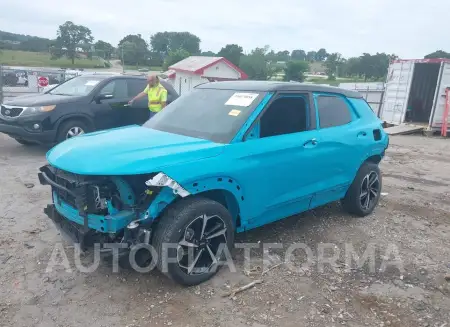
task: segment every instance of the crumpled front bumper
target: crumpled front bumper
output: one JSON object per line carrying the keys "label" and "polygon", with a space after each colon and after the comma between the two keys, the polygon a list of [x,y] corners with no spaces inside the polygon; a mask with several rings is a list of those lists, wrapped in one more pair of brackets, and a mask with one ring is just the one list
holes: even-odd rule
{"label": "crumpled front bumper", "polygon": [[92,246],[96,241],[93,236],[94,232],[91,230],[84,230],[83,226],[73,222],[67,219],[60,214],[56,209],[54,204],[49,204],[44,208],[44,212],[52,221],[59,232],[60,232],[64,239],[71,241],[69,242],[78,243],[83,248]]}
{"label": "crumpled front bumper", "polygon": [[[52,187],[53,211],[56,211],[59,215],[68,220],[80,229],[84,228],[85,232],[86,232],[90,229],[100,233],[117,233],[124,229],[130,222],[136,219],[136,216],[134,212],[130,210],[123,210],[106,216],[95,214],[90,214],[85,211],[86,204],[82,194],[80,195],[64,186],[59,184],[48,175],[50,174],[44,170],[46,169],[42,169],[38,176],[41,185],[49,185]],[[73,206],[61,199],[58,195],[57,190],[71,194],[75,200],[76,204],[76,207]]]}

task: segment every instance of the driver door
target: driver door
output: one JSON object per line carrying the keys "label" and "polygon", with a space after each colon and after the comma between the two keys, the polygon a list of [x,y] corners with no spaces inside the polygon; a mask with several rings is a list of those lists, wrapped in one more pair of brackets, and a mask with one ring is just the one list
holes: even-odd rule
{"label": "driver door", "polygon": [[[146,96],[133,102],[129,109],[129,114],[127,118],[128,124],[134,124],[143,125],[149,118],[150,113],[148,106],[148,97]],[[128,79],[128,87],[130,98],[132,98],[141,92],[146,88],[147,84],[146,79],[140,78]]]}
{"label": "driver door", "polygon": [[113,128],[127,125],[127,118],[129,105],[127,104],[130,99],[128,92],[128,84],[126,79],[116,79],[107,83],[96,95],[90,105],[92,111],[94,115],[95,125],[99,130]]}
{"label": "driver door", "polygon": [[235,144],[234,148],[240,160],[244,163],[237,175],[237,180],[248,186],[245,200],[249,208],[250,214],[243,223],[253,228],[309,209],[310,202],[320,181],[320,175],[315,168],[316,164],[315,159],[319,154],[316,146],[320,140],[314,121],[310,117],[315,113],[315,109],[310,107],[310,95],[306,93],[279,94],[263,113],[242,143]]}

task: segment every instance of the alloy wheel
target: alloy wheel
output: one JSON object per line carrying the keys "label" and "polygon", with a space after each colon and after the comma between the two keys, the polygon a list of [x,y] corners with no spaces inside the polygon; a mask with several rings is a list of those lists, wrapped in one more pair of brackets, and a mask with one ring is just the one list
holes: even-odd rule
{"label": "alloy wheel", "polygon": [[73,137],[81,135],[85,133],[83,129],[80,127],[79,127],[76,126],[69,129],[66,135],[66,139],[69,139]]}
{"label": "alloy wheel", "polygon": [[360,201],[361,207],[365,210],[369,210],[374,204],[377,200],[378,195],[380,191],[380,182],[378,174],[374,171],[372,171],[365,176],[361,184]]}
{"label": "alloy wheel", "polygon": [[218,266],[221,250],[223,250],[222,246],[226,246],[227,242],[226,234],[227,230],[226,226],[222,218],[216,215],[208,216],[205,214],[196,218],[187,226],[181,239],[178,244],[177,251],[177,261],[180,268],[188,275],[199,275],[208,273]]}

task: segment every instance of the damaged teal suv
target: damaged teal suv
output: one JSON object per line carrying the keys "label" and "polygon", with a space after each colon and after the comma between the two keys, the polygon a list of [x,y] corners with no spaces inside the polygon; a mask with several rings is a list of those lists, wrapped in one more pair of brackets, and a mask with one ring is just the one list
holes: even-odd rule
{"label": "damaged teal suv", "polygon": [[125,245],[129,250],[143,244],[151,248],[146,256],[141,250],[141,265],[150,260],[169,277],[184,285],[193,285],[203,282],[215,274],[227,250],[233,247],[235,233],[252,229],[333,201],[341,201],[343,209],[354,215],[365,216],[373,211],[379,200],[382,184],[379,166],[389,142],[380,121],[359,93],[337,88],[297,83],[238,81],[202,84],[172,103],[142,126],[134,125],[86,134],[67,140],[51,149],[47,155],[48,165],[40,168],[39,177],[41,184],[51,185],[53,202],[43,210],[56,224],[86,249],[97,243],[104,248],[112,244]]}

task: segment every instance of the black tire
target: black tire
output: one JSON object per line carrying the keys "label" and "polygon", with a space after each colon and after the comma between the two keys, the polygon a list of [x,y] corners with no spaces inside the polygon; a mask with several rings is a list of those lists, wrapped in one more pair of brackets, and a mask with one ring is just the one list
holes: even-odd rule
{"label": "black tire", "polygon": [[27,146],[33,146],[37,144],[35,143],[19,139],[15,139],[16,141],[22,145]]}
{"label": "black tire", "polygon": [[[382,176],[378,164],[370,162],[365,162],[360,168],[354,180],[348,190],[345,197],[341,201],[343,208],[349,213],[361,217],[371,214],[379,202],[382,186]],[[363,182],[371,185],[374,189],[365,190],[365,183],[363,186]],[[363,194],[367,191],[368,200]],[[376,196],[374,193],[376,188]],[[370,203],[367,205],[367,200]]]}
{"label": "black tire", "polygon": [[71,129],[76,128],[78,128],[77,127],[82,129],[84,133],[88,133],[90,130],[89,126],[84,122],[80,120],[76,119],[70,119],[66,121],[65,121],[59,126],[56,139],[56,143],[60,143],[68,139],[67,135]]}
{"label": "black tire", "polygon": [[[189,266],[183,268],[179,262],[172,262],[179,259],[177,258],[178,250],[172,247],[166,248],[163,254],[163,244],[168,243],[179,245],[180,240],[185,239],[189,230],[193,230],[192,226],[196,225],[203,215],[210,217],[205,221],[212,224],[217,221],[219,226],[223,224],[224,228],[221,227],[215,231],[227,229],[224,233],[225,237],[220,244],[225,245],[230,252],[234,244],[234,228],[232,218],[227,209],[219,203],[209,199],[201,197],[193,197],[180,200],[166,210],[157,226],[153,239],[152,244],[158,256],[157,261],[158,270],[180,284],[187,286],[197,285],[209,279],[216,274],[221,265],[217,265],[211,264],[210,268],[200,267],[206,271],[195,275],[189,273]],[[206,255],[210,253],[207,249],[198,256],[207,259]],[[194,251],[203,251],[201,243]],[[212,243],[208,243],[213,253],[215,248]],[[221,251],[220,262],[224,257],[224,251]],[[196,258],[199,252],[194,252],[192,257]],[[205,267],[210,263],[206,260]],[[196,262],[201,262],[200,258],[198,261],[192,260]],[[204,227],[205,235],[207,235],[206,230]],[[199,222],[203,224],[203,219]],[[162,259],[167,257],[167,261]]]}

